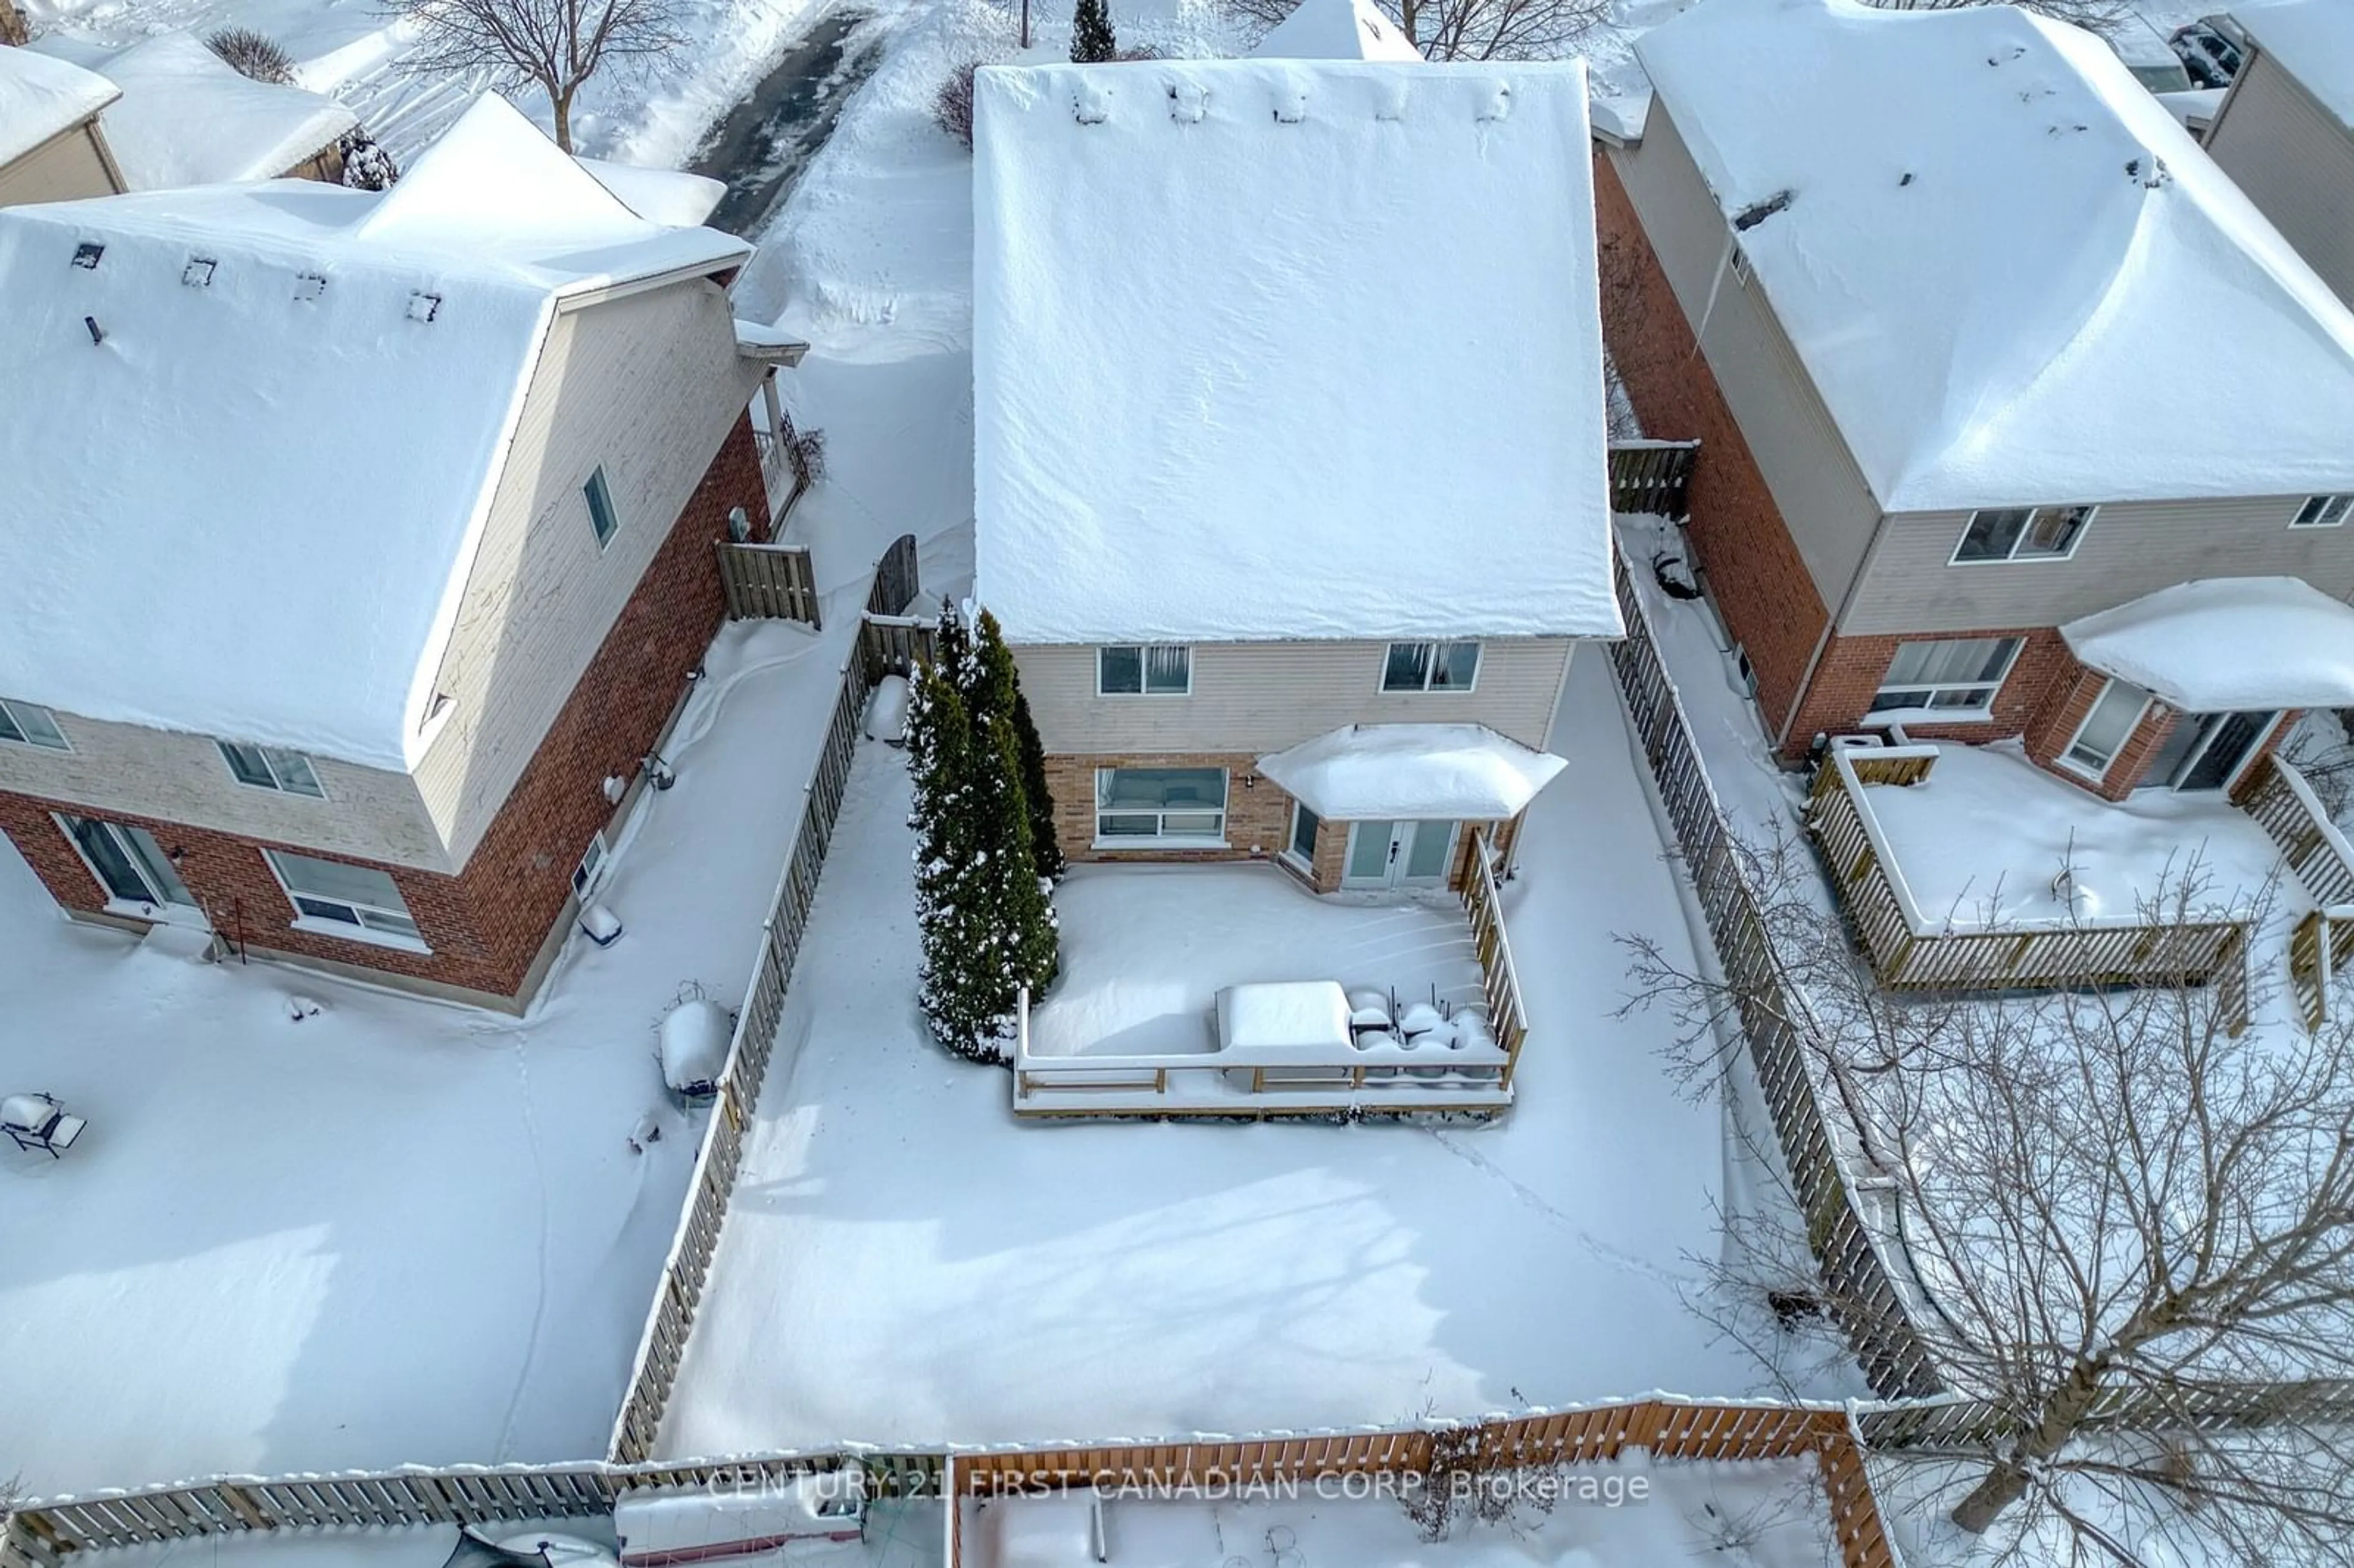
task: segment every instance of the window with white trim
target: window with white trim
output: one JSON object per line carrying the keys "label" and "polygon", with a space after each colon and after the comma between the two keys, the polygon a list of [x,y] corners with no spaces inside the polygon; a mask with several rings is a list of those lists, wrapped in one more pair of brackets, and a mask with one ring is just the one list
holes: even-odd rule
{"label": "window with white trim", "polygon": [[2090,504],[2023,508],[1985,509],[1973,513],[1951,559],[1954,564],[2065,558],[2072,554],[2097,508]]}
{"label": "window with white trim", "polygon": [[1321,819],[1303,803],[1295,801],[1288,851],[1290,857],[1304,867],[1313,863]]}
{"label": "window with white trim", "polygon": [[2333,527],[2344,524],[2354,513],[2354,494],[2323,494],[2307,497],[2289,524],[2296,528]]}
{"label": "window with white trim", "polygon": [[392,876],[380,869],[317,858],[285,850],[269,849],[264,852],[299,916],[313,921],[349,926],[370,933],[421,943],[421,936]]}
{"label": "window with white trim", "polygon": [[244,785],[324,800],[325,792],[306,756],[295,751],[221,740],[216,742],[234,778]]}
{"label": "window with white trim", "polygon": [[1482,644],[1474,641],[1442,642],[1393,642],[1387,645],[1381,688],[1385,693],[1450,692],[1469,691],[1475,685]]}
{"label": "window with white trim", "polygon": [[2122,680],[2110,679],[2061,757],[2065,766],[2096,779],[2103,777],[2137,725],[2150,700],[2147,692]]}
{"label": "window with white trim", "polygon": [[51,711],[38,705],[0,699],[0,740],[58,750],[71,750],[70,747],[56,722]]}
{"label": "window with white trim", "polygon": [[596,540],[601,550],[618,531],[619,522],[604,471],[600,465],[594,470],[582,488]]}
{"label": "window with white trim", "polygon": [[1123,694],[1190,695],[1190,646],[1172,644],[1108,645],[1098,648],[1097,692],[1098,695]]}
{"label": "window with white trim", "polygon": [[608,853],[608,847],[602,830],[594,833],[572,875],[571,885],[576,896],[585,899],[594,888],[604,867]]}
{"label": "window with white trim", "polygon": [[2013,637],[1912,641],[1899,643],[1868,711],[1929,711],[1958,716],[1987,712],[2016,657],[2022,640]]}
{"label": "window with white trim", "polygon": [[1112,843],[1189,842],[1206,845],[1224,842],[1228,782],[1227,770],[1218,768],[1108,768],[1096,770],[1097,838]]}

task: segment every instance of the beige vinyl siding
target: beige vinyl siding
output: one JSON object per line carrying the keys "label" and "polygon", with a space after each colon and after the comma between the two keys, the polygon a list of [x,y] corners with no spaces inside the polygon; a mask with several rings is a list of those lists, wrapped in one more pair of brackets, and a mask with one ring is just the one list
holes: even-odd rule
{"label": "beige vinyl siding", "polygon": [[1850,635],[2056,625],[2179,582],[2203,577],[2280,575],[2299,577],[2337,598],[2354,596],[2354,526],[2293,530],[2290,524],[2305,496],[2230,500],[2124,503],[2101,505],[2068,559],[1949,565],[1971,514],[1952,512],[1891,514],[1880,550],[1839,630]]}
{"label": "beige vinyl siding", "polygon": [[2354,302],[2354,136],[2271,55],[2259,48],[2243,68],[2206,141],[2211,154],[2341,298]]}
{"label": "beige vinyl siding", "polygon": [[[1880,514],[1879,504],[1757,283],[1739,281],[1730,270],[1727,245],[1732,232],[1663,102],[1654,102],[1641,143],[1609,153],[1726,400],[1825,603],[1837,607],[1862,561]],[[1738,592],[1740,585],[1718,584],[1720,592]]]}
{"label": "beige vinyl siding", "polygon": [[240,784],[233,778],[213,737],[58,714],[55,718],[74,749],[66,752],[0,740],[0,789],[65,802],[95,814],[153,818],[304,849],[438,872],[453,870],[413,780],[406,775],[312,756],[311,764],[328,797],[322,800]]}
{"label": "beige vinyl siding", "polygon": [[1387,642],[1343,641],[1196,644],[1192,651],[1192,694],[1185,696],[1096,695],[1096,647],[1077,645],[1026,645],[1013,650],[1022,682],[1046,750],[1060,754],[1269,752],[1352,723],[1462,722],[1481,724],[1533,748],[1543,747],[1575,642],[1572,639],[1487,640],[1471,692],[1388,694],[1379,689]]}
{"label": "beige vinyl siding", "polygon": [[122,189],[100,144],[95,122],[85,122],[46,142],[0,168],[0,207],[61,201],[109,196]]}
{"label": "beige vinyl siding", "polygon": [[[435,687],[457,703],[418,768],[418,783],[457,863],[463,864],[541,742],[758,383],[764,367],[737,356],[730,303],[716,284],[695,279],[558,314],[540,354]],[[601,551],[592,529],[582,486],[601,463],[620,526]]]}

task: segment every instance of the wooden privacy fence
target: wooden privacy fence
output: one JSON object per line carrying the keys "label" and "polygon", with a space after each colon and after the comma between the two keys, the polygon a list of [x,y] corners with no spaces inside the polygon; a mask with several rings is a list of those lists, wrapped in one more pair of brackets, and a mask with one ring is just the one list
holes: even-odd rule
{"label": "wooden privacy fence", "polygon": [[934,621],[905,613],[920,589],[917,541],[912,534],[896,539],[881,559],[867,599],[861,640],[876,679],[885,673],[912,674],[918,664],[929,664],[937,656],[938,626]]}
{"label": "wooden privacy fence", "polygon": [[1689,489],[1699,450],[1700,442],[1635,440],[1611,443],[1607,452],[1610,509],[1617,514],[1660,515],[1679,519],[1689,515]]}
{"label": "wooden privacy fence", "polygon": [[[1500,1471],[1610,1461],[1635,1446],[1660,1458],[1700,1462],[1816,1457],[1822,1471],[1832,1525],[1846,1568],[1893,1568],[1899,1561],[1883,1527],[1846,1413],[1832,1407],[1712,1404],[1658,1399],[1631,1404],[1481,1422],[1478,1469]],[[1160,1445],[1111,1445],[955,1454],[950,1467],[953,1499],[1033,1494],[1081,1486],[1144,1497],[1223,1489],[1272,1489],[1341,1476],[1428,1476],[1434,1464],[1433,1431],[1421,1428]]]}
{"label": "wooden privacy fence", "polygon": [[1923,916],[1874,818],[1868,792],[1872,788],[1909,788],[1930,777],[1938,754],[1935,747],[1833,748],[1822,760],[1811,791],[1806,821],[1831,874],[1840,902],[1882,984],[1894,989],[1999,990],[2016,987],[2215,983],[2235,1033],[2248,1017],[2247,930],[2242,922],[2088,918],[2058,925],[1951,930]]}
{"label": "wooden privacy fence", "polygon": [[873,667],[861,644],[853,645],[813,777],[804,789],[801,816],[762,932],[758,962],[740,1008],[716,1102],[712,1107],[686,1203],[641,1341],[610,1442],[610,1457],[621,1463],[644,1460],[652,1452],[708,1276],[740,1161],[743,1132],[755,1109],[775,1043],[788,986],[848,779]]}
{"label": "wooden privacy fence", "polygon": [[1849,1187],[1817,1093],[1807,1053],[1822,1050],[1818,1027],[1786,980],[1737,845],[1712,788],[1676,690],[1652,638],[1648,614],[1622,557],[1614,559],[1614,582],[1628,632],[1609,649],[1612,666],[1725,973],[1739,1001],[1739,1020],[1806,1224],[1808,1242],[1829,1292],[1829,1304],[1874,1391],[1888,1399],[1931,1395],[1946,1391],[1931,1350],[1911,1322],[1909,1303]]}
{"label": "wooden privacy fence", "polygon": [[790,619],[822,629],[821,600],[815,584],[811,553],[807,546],[719,541],[715,546],[730,620]]}
{"label": "wooden privacy fence", "polygon": [[0,1542],[0,1568],[54,1568],[74,1553],[182,1539],[288,1530],[419,1526],[568,1518],[602,1514],[630,1493],[654,1489],[772,1490],[797,1477],[856,1463],[869,1495],[934,1496],[943,1488],[944,1456],[935,1452],[871,1451],[641,1465],[592,1462],[540,1466],[456,1467],[260,1479],[236,1478],[36,1503],[16,1512]]}
{"label": "wooden privacy fence", "polygon": [[[2319,1379],[2296,1382],[2221,1383],[2201,1387],[2114,1386],[2102,1390],[2084,1422],[2085,1428],[2147,1432],[2213,1431],[2251,1428],[2283,1423],[2344,1425],[2354,1422],[2354,1380]],[[2035,1413],[2017,1410],[1987,1399],[1939,1399],[1858,1406],[1856,1413],[1857,1432],[1873,1450],[1986,1445],[2022,1432],[2032,1424]]]}
{"label": "wooden privacy fence", "polygon": [[1474,831],[1473,847],[1460,895],[1469,919],[1482,976],[1482,987],[1491,1032],[1507,1056],[1500,1086],[1511,1087],[1521,1049],[1529,1026],[1502,915],[1488,829],[1482,828]]}

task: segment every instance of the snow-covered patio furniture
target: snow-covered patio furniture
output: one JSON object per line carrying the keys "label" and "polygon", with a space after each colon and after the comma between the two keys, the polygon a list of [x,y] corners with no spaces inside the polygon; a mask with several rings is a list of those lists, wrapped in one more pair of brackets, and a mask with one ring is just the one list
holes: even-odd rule
{"label": "snow-covered patio furniture", "polygon": [[1251,983],[1223,988],[1216,993],[1214,1006],[1218,1050],[1233,1068],[1247,1076],[1254,1089],[1341,1086],[1352,1083],[1357,1067],[1346,1056],[1354,1047],[1349,1000],[1337,981]]}
{"label": "snow-covered patio furniture", "polygon": [[86,1124],[83,1118],[69,1115],[54,1097],[45,1093],[12,1095],[0,1099],[0,1132],[5,1132],[20,1150],[42,1150],[55,1159],[74,1144]]}

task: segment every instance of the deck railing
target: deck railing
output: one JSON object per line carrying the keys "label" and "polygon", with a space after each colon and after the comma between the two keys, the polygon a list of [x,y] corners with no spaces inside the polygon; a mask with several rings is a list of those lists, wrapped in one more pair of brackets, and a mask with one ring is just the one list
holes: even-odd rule
{"label": "deck railing", "polygon": [[641,1461],[651,1455],[709,1273],[741,1160],[742,1139],[769,1065],[791,972],[844,794],[873,668],[862,642],[854,644],[842,670],[839,692],[813,776],[802,791],[803,810],[762,931],[758,960],[744,998],[694,1172],[689,1195],[636,1353],[627,1391],[611,1436],[610,1455],[617,1462]]}
{"label": "deck railing", "polygon": [[2280,849],[2284,861],[2318,906],[2300,918],[2290,945],[2290,976],[2298,1012],[2309,1028],[2319,1028],[2329,1017],[2329,992],[2334,976],[2354,960],[2354,851],[2298,768],[2272,750],[2253,762],[2230,790],[2232,801],[2258,822]]}
{"label": "deck railing", "polygon": [[2247,926],[2233,920],[2083,918],[2058,925],[1956,930],[1923,915],[1873,815],[1868,792],[1872,788],[1911,788],[1930,778],[1937,753],[1933,746],[1872,749],[1835,747],[1823,758],[1811,792],[1806,821],[1832,874],[1841,903],[1882,985],[1898,989],[1988,990],[2059,985],[2217,983],[2235,1031],[2247,1022]]}
{"label": "deck railing", "polygon": [[1607,453],[1610,508],[1615,514],[1654,514],[1680,519],[1689,514],[1688,493],[1700,446],[1698,441],[1629,440],[1611,442]]}
{"label": "deck railing", "polygon": [[1482,974],[1484,993],[1490,1032],[1507,1057],[1501,1085],[1511,1087],[1520,1053],[1528,1031],[1527,1016],[1512,958],[1493,869],[1494,857],[1489,830],[1476,829],[1461,892]]}
{"label": "deck railing", "polygon": [[1917,1397],[1945,1391],[1933,1353],[1910,1319],[1908,1298],[1846,1180],[1831,1122],[1819,1102],[1811,1060],[1828,1048],[1799,992],[1787,981],[1755,890],[1749,885],[1744,849],[1728,825],[1649,625],[1649,613],[1622,557],[1614,561],[1614,581],[1628,635],[1609,647],[1612,667],[1732,992],[1741,999],[1739,1020],[1833,1311],[1872,1388],[1884,1397]]}
{"label": "deck railing", "polygon": [[803,621],[813,629],[822,629],[822,600],[816,587],[811,552],[807,546],[720,541],[715,546],[729,620],[787,619]]}

